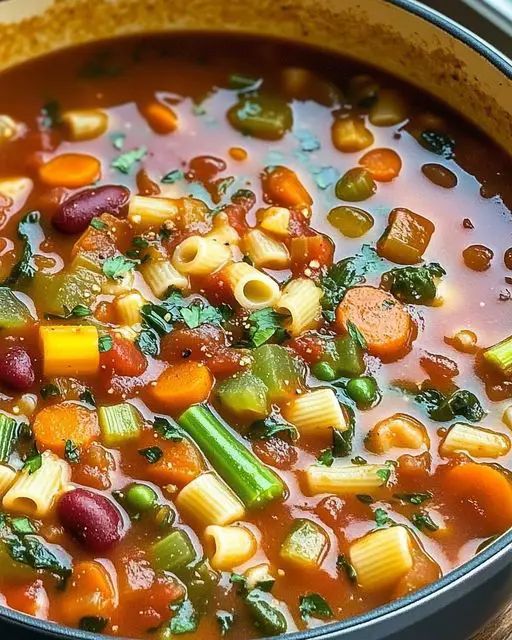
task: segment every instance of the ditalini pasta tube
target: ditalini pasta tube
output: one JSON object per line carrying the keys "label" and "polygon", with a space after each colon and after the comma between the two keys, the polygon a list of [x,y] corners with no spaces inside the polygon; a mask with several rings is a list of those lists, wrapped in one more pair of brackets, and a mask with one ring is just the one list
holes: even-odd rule
{"label": "ditalini pasta tube", "polygon": [[94,109],[86,110],[72,110],[64,112],[61,117],[62,122],[64,126],[67,139],[74,141],[81,141],[93,139],[100,136],[107,130],[109,121],[108,115],[105,111]]}
{"label": "ditalini pasta tube", "polygon": [[140,196],[133,196],[130,201],[128,215],[128,220],[134,224],[143,227],[160,226],[165,222],[169,220],[173,220],[178,217],[180,213],[179,200],[175,200],[167,198]]}
{"label": "ditalini pasta tube", "polygon": [[31,473],[29,468],[23,469],[17,476],[14,482],[3,498],[2,504],[3,508],[9,511],[21,512],[29,516],[40,518],[45,517],[51,510],[56,498],[64,491],[70,480],[71,472],[68,464],[51,452],[45,451],[41,456],[41,465],[38,469]]}
{"label": "ditalini pasta tube", "polygon": [[323,294],[323,290],[316,286],[313,281],[307,278],[300,278],[291,281],[285,286],[276,306],[276,311],[281,314],[288,316],[285,326],[288,332],[293,336],[297,336],[301,334],[305,331],[317,327],[321,317],[321,310],[320,300]]}
{"label": "ditalini pasta tube", "polygon": [[243,518],[245,514],[245,509],[243,504],[228,486],[212,471],[198,476],[183,488],[176,499],[176,503],[179,509],[190,518],[204,526],[215,525],[225,526]]}
{"label": "ditalini pasta tube", "polygon": [[273,269],[287,269],[290,263],[290,257],[288,249],[284,243],[276,240],[270,236],[257,229],[253,229],[244,236],[244,244],[245,250],[255,266],[259,268],[261,267]]}
{"label": "ditalini pasta tube", "polygon": [[223,271],[233,292],[234,297],[241,306],[250,310],[255,310],[275,305],[280,295],[279,287],[276,281],[269,276],[259,271],[252,266],[244,262],[238,262],[227,266]]}
{"label": "ditalini pasta tube", "polygon": [[391,472],[390,467],[386,465],[372,464],[358,465],[335,462],[330,467],[314,464],[306,469],[306,479],[310,490],[313,494],[328,493],[340,495],[349,494],[367,493],[386,484]]}
{"label": "ditalini pasta tube", "polygon": [[310,434],[328,431],[332,429],[345,430],[349,427],[341,406],[333,390],[329,388],[319,388],[312,391],[305,393],[294,398],[282,408],[283,416],[296,427],[303,434]]}
{"label": "ditalini pasta tube", "polygon": [[139,292],[134,291],[117,297],[114,301],[114,306],[119,324],[127,326],[131,326],[139,324],[141,321],[140,311],[146,302]]}
{"label": "ditalini pasta tube", "polygon": [[210,274],[222,268],[231,258],[231,252],[229,247],[212,239],[199,236],[191,236],[181,242],[176,248],[172,257],[172,264],[180,273],[188,275],[202,276]]}
{"label": "ditalini pasta tube", "polygon": [[389,528],[376,531],[368,534],[351,545],[349,553],[350,561],[355,570],[359,586],[366,591],[377,591],[391,587],[413,568],[413,559],[410,534],[404,526],[394,526]]}
{"label": "ditalini pasta tube", "polygon": [[246,562],[255,554],[257,547],[257,542],[252,532],[245,527],[241,526],[227,526],[209,525],[204,532],[204,536],[207,546],[211,546],[213,552],[210,556],[210,563],[213,569],[224,571],[230,570],[237,566]]}
{"label": "ditalini pasta tube", "polygon": [[2,464],[0,467],[0,496],[3,496],[12,485],[16,477],[16,471],[9,466]]}
{"label": "ditalini pasta tube", "polygon": [[155,296],[161,298],[168,292],[169,288],[185,289],[189,286],[188,278],[176,270],[168,259],[161,255],[156,250],[152,250],[148,253],[149,257],[140,267],[140,271],[145,281]]}
{"label": "ditalini pasta tube", "polygon": [[510,438],[506,435],[482,428],[463,423],[456,423],[449,430],[440,446],[440,454],[443,456],[448,456],[459,453],[467,453],[474,457],[478,457],[497,458],[507,454],[511,447]]}

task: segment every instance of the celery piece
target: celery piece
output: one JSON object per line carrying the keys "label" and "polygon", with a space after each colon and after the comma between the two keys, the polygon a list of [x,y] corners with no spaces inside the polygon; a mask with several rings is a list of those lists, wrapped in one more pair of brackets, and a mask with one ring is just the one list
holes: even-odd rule
{"label": "celery piece", "polygon": [[16,421],[12,418],[9,417],[4,414],[0,414],[0,462],[7,462],[9,458],[18,435],[18,427]]}
{"label": "celery piece", "polygon": [[64,315],[78,305],[90,306],[100,291],[105,278],[101,275],[83,267],[78,267],[70,271],[66,271],[53,275],[40,272],[36,272],[28,291],[37,306],[43,309],[45,313],[55,315]]}
{"label": "celery piece", "polygon": [[224,423],[206,407],[202,405],[194,405],[185,411],[178,419],[180,426],[188,432],[210,462],[213,468],[231,488],[248,508],[262,507],[276,498],[282,497],[285,491],[285,487],[281,479],[267,467],[233,435]]}
{"label": "celery piece", "polygon": [[302,387],[303,383],[304,375],[301,364],[298,358],[291,355],[287,349],[281,346],[272,344],[266,344],[253,350],[252,354],[254,359],[252,367],[252,373],[262,381],[268,389],[268,398],[270,402],[278,402],[289,399],[290,395],[294,395],[297,389]]}
{"label": "celery piece", "polygon": [[100,407],[98,411],[99,422],[102,434],[103,443],[107,446],[118,446],[123,444],[128,441],[138,438],[141,432],[142,418],[137,409],[132,405],[127,403],[117,405]]}
{"label": "celery piece", "polygon": [[228,409],[232,413],[237,416],[244,417],[248,417],[252,419],[265,417],[268,413],[267,387],[260,378],[248,372],[244,372],[227,379],[221,383],[217,389],[218,398],[224,408]]}
{"label": "celery piece", "polygon": [[504,340],[490,347],[483,352],[483,356],[486,361],[497,368],[506,376],[510,376],[512,373],[512,335]]}
{"label": "celery piece", "polygon": [[22,303],[8,287],[0,287],[0,329],[18,329],[23,327],[30,323],[33,319],[28,308]]}
{"label": "celery piece", "polygon": [[307,519],[296,519],[293,523],[291,529],[282,544],[280,552],[280,557],[297,566],[303,568],[314,568],[319,566],[328,548],[328,538],[326,533],[319,525],[312,521]]}
{"label": "celery piece", "polygon": [[175,573],[184,569],[192,562],[196,559],[196,551],[187,533],[177,529],[161,540],[153,544],[150,549],[151,563],[154,569],[168,571]]}

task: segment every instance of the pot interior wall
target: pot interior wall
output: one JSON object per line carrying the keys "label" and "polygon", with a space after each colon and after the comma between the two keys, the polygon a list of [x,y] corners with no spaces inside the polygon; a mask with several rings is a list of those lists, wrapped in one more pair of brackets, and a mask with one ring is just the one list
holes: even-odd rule
{"label": "pot interior wall", "polygon": [[74,44],[130,34],[179,30],[232,31],[240,33],[263,34],[303,41],[347,55],[384,69],[427,90],[463,114],[507,149],[512,145],[512,118],[509,111],[512,103],[512,81],[480,54],[445,31],[421,18],[383,0],[251,0],[223,2],[215,0],[99,0],[8,0],[0,5],[0,69],[41,54]]}

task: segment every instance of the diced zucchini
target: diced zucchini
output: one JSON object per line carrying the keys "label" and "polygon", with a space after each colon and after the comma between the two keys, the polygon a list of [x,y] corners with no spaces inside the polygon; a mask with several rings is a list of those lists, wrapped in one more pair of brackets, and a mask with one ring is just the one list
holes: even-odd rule
{"label": "diced zucchini", "polygon": [[287,623],[286,618],[282,612],[276,606],[277,602],[271,596],[260,589],[254,589],[246,596],[245,601],[249,610],[252,619],[259,632],[265,636],[274,636],[286,633],[287,629]]}
{"label": "diced zucchini", "polygon": [[105,278],[101,275],[83,267],[78,267],[74,270],[63,272],[53,275],[40,272],[36,272],[28,291],[37,306],[47,313],[57,315],[65,314],[66,310],[70,311],[78,305],[90,306],[101,291],[102,284]]}
{"label": "diced zucchini", "polygon": [[102,434],[102,440],[105,445],[109,447],[115,447],[123,444],[128,441],[138,438],[140,435],[142,423],[142,418],[138,410],[132,405],[127,403],[117,405],[100,407],[98,411],[99,422]]}
{"label": "diced zucchini", "polygon": [[151,546],[150,551],[153,568],[157,570],[170,571],[176,573],[183,569],[196,559],[196,552],[188,534],[181,530],[175,530],[164,538]]}
{"label": "diced zucchini", "polygon": [[33,319],[28,308],[22,303],[8,287],[0,287],[0,329],[18,329],[23,327],[30,323]]}
{"label": "diced zucchini", "polygon": [[308,519],[298,519],[294,521],[290,530],[281,547],[280,554],[281,558],[300,568],[316,568],[320,565],[328,547],[328,538],[326,532],[316,523]]}
{"label": "diced zucchini", "polygon": [[253,419],[265,417],[268,413],[267,387],[260,378],[248,372],[243,373],[229,378],[221,383],[217,390],[218,397],[222,405],[234,415],[242,417],[249,417]]}
{"label": "diced zucchini", "polygon": [[252,351],[254,359],[252,367],[252,373],[262,381],[266,386],[268,390],[268,398],[270,402],[279,402],[287,399],[296,392],[297,388],[301,388],[303,384],[304,373],[298,358],[291,355],[288,350],[281,346],[272,344],[266,344]]}
{"label": "diced zucchini", "polygon": [[0,414],[0,462],[7,462],[13,449],[14,442],[16,441],[18,433],[18,427],[16,421],[12,418],[9,417],[4,414]]}
{"label": "diced zucchini", "polygon": [[327,343],[327,347],[326,352],[321,362],[329,365],[334,372],[336,378],[343,377],[356,377],[362,374],[365,370],[365,365],[363,355],[363,351],[351,336],[347,334]]}

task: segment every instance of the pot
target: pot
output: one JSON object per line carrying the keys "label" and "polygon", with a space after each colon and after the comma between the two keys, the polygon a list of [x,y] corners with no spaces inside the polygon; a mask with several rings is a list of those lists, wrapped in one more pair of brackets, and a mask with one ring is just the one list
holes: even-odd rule
{"label": "pot", "polygon": [[[136,33],[185,31],[216,31],[270,35],[320,46],[383,69],[429,92],[458,111],[506,149],[512,148],[512,62],[479,38],[454,22],[412,0],[248,0],[228,3],[215,0],[104,0],[7,0],[0,5],[0,69],[70,45]],[[407,597],[360,616],[288,636],[289,640],[336,640],[466,640],[501,612],[512,595],[512,531],[497,540],[469,562],[437,582]],[[0,607],[0,630],[21,640],[33,640],[44,637],[96,640],[102,636],[60,626]]]}

